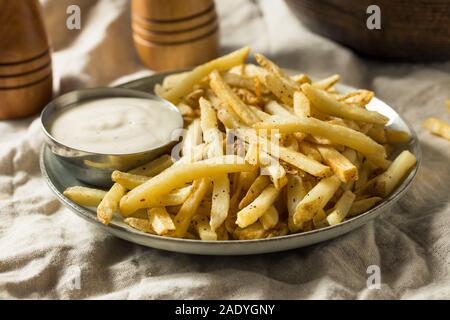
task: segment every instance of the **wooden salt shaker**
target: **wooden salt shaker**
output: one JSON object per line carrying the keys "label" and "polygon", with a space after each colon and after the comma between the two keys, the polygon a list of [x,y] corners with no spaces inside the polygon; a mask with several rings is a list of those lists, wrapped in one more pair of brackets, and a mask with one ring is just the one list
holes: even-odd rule
{"label": "wooden salt shaker", "polygon": [[26,117],[38,113],[48,102],[52,96],[52,67],[48,41],[40,10],[39,0],[0,0],[0,20],[2,25],[0,31],[0,120]]}
{"label": "wooden salt shaker", "polygon": [[135,46],[142,61],[151,69],[159,71],[179,69],[200,64],[212,59],[218,55],[219,43],[219,25],[213,0],[132,0],[132,27]]}

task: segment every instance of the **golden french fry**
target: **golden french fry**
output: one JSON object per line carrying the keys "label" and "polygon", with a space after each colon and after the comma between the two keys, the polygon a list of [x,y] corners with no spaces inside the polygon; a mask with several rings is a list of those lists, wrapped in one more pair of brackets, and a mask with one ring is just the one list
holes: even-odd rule
{"label": "golden french fry", "polygon": [[126,191],[124,187],[117,183],[115,183],[110,190],[106,194],[97,208],[97,217],[100,222],[106,225],[109,224],[114,214],[118,209],[121,198],[125,195]]}
{"label": "golden french fry", "polygon": [[248,190],[246,194],[239,204],[239,209],[242,209],[247,206],[257,198],[261,193],[270,183],[271,182],[269,177],[261,175],[254,181]]}
{"label": "golden french fry", "polygon": [[142,232],[151,234],[155,234],[155,233],[148,218],[136,218],[130,217],[124,219],[124,222],[132,228]]}
{"label": "golden french fry", "polygon": [[341,182],[337,176],[333,176],[331,177],[322,179],[317,183],[300,202],[297,207],[293,217],[294,224],[298,225],[312,219],[317,212],[325,207],[328,202],[333,196],[338,189],[341,184]]}
{"label": "golden french fry", "polygon": [[153,230],[159,235],[165,235],[170,231],[175,230],[175,226],[170,216],[165,207],[159,207],[155,208],[148,209],[148,218]]}
{"label": "golden french fry", "polygon": [[368,130],[367,135],[370,137],[375,141],[381,144],[383,144],[387,142],[386,132],[385,131],[384,126],[379,125],[375,125],[370,129]]}
{"label": "golden french fry", "polygon": [[240,99],[230,88],[223,80],[218,72],[215,71],[210,74],[210,85],[215,94],[235,112],[246,125],[251,125],[259,121],[259,119]]}
{"label": "golden french fry", "polygon": [[193,186],[193,192],[189,197],[183,204],[174,219],[175,229],[169,236],[176,237],[183,237],[187,231],[192,219],[196,213],[201,201],[207,192],[210,187],[210,181],[207,177],[194,181]]}
{"label": "golden french fry", "polygon": [[188,127],[183,139],[182,153],[183,157],[189,157],[193,158],[194,148],[197,146],[202,144],[202,137],[201,120],[199,119],[195,119]]}
{"label": "golden french fry", "polygon": [[423,127],[431,132],[432,134],[440,136],[445,139],[450,140],[450,124],[442,120],[435,118],[429,118],[423,123]]}
{"label": "golden french fry", "polygon": [[[300,91],[296,91],[294,94],[293,103],[294,111],[297,116],[308,117],[312,115],[311,109],[311,105],[308,99],[304,93]],[[261,119],[264,120],[265,122],[265,119]]]}
{"label": "golden french fry", "polygon": [[265,81],[267,86],[272,93],[281,101],[285,104],[289,106],[293,106],[293,98],[294,94],[296,91],[289,85],[284,82],[278,77],[272,74],[269,74],[265,77]]}
{"label": "golden french fry", "polygon": [[358,175],[358,179],[355,183],[355,190],[359,190],[365,186],[369,180],[371,175],[372,175],[374,169],[370,162],[366,160],[361,167],[361,168]]}
{"label": "golden french fry", "polygon": [[222,109],[217,112],[217,115],[219,119],[227,129],[235,129],[241,127],[246,125],[242,123],[237,119],[238,118],[233,117],[231,113],[228,110]]}
{"label": "golden french fry", "polygon": [[264,190],[256,199],[247,206],[241,210],[237,214],[237,218],[236,223],[240,228],[244,228],[256,222],[273,204],[278,196],[279,193],[274,186],[268,185]]}
{"label": "golden french fry", "polygon": [[259,149],[258,144],[257,142],[253,142],[251,143],[250,143],[245,157],[245,161],[252,165],[257,166],[259,166],[260,162],[259,153],[260,152]]}
{"label": "golden french fry", "polygon": [[268,233],[264,228],[260,222],[259,221],[245,228],[242,228],[238,227],[234,230],[233,235],[236,239],[241,240],[252,240],[265,238]]}
{"label": "golden french fry", "polygon": [[102,200],[105,196],[107,192],[102,190],[89,188],[80,186],[76,186],[74,187],[70,187],[65,190],[63,194],[68,198],[79,205],[83,206],[94,207],[98,206]]}
{"label": "golden french fry", "polygon": [[152,198],[157,198],[168,193],[174,189],[182,187],[187,183],[200,178],[229,173],[233,172],[252,171],[254,167],[246,163],[242,158],[235,156],[225,156],[196,162],[172,166],[157,176],[151,179],[145,183],[130,191],[122,200],[120,204],[121,213],[130,214],[141,208],[148,207],[148,203],[150,203]]}
{"label": "golden french fry", "polygon": [[127,173],[126,173],[119,171],[114,171],[112,174],[112,181],[113,181],[120,184],[125,188],[129,190],[131,190],[144,183],[150,179],[149,177]]}
{"label": "golden french fry", "polygon": [[319,136],[328,139],[333,142],[356,150],[363,154],[376,165],[384,169],[389,168],[390,163],[386,158],[386,153],[384,147],[362,133],[343,126],[335,125],[319,120],[312,118],[289,117],[291,118],[273,116],[270,121],[261,122],[253,126],[258,129],[278,129],[280,132],[287,133],[301,132]]}
{"label": "golden french fry", "polygon": [[339,82],[341,78],[340,75],[335,74],[327,78],[312,83],[312,86],[322,90],[326,90],[332,87],[338,82]]}
{"label": "golden french fry", "polygon": [[386,129],[385,131],[386,137],[387,142],[390,144],[394,144],[405,143],[409,141],[410,139],[410,135],[406,132],[395,130],[390,129]]}
{"label": "golden french fry", "polygon": [[289,107],[285,107],[273,100],[272,100],[265,104],[264,111],[267,113],[272,115],[287,116],[291,116],[293,113],[293,109],[292,112],[287,108],[291,108]]}
{"label": "golden french fry", "polygon": [[164,155],[148,163],[141,166],[130,171],[128,172],[131,174],[139,175],[143,176],[152,177],[160,173],[166,169],[173,165],[173,161],[170,155]]}
{"label": "golden french fry", "polygon": [[416,157],[409,151],[405,150],[395,159],[389,168],[376,179],[375,188],[379,194],[385,197],[391,194],[395,187],[396,187],[403,181],[410,169],[414,167],[417,161]]}
{"label": "golden french fry", "polygon": [[291,232],[297,232],[302,229],[302,225],[296,225],[293,220],[293,217],[295,213],[297,206],[306,195],[309,191],[311,186],[305,181],[303,181],[301,177],[294,175],[288,175],[287,198],[287,207],[289,215],[288,220],[288,227]]}
{"label": "golden french fry", "polygon": [[326,218],[330,226],[331,225],[335,225],[340,223],[345,219],[351,208],[355,199],[355,195],[350,191],[345,191],[338,201],[335,205],[330,214]]}
{"label": "golden french fry", "polygon": [[218,240],[218,236],[216,232],[212,230],[209,222],[207,217],[203,215],[195,215],[192,220],[194,227],[201,240],[206,241],[216,241]]}
{"label": "golden french fry", "polygon": [[366,109],[350,105],[346,105],[338,101],[325,92],[313,87],[312,85],[306,84],[302,84],[302,90],[317,110],[324,113],[334,116],[343,117],[341,118],[372,123],[385,125],[389,120],[388,118],[378,112],[366,110]]}
{"label": "golden french fry", "polygon": [[164,94],[163,98],[170,101],[176,105],[181,99],[184,96],[190,91],[191,91],[194,85],[200,82],[203,78],[207,76],[214,70],[222,71],[228,69],[232,68],[233,66],[240,65],[244,62],[247,57],[249,53],[250,49],[246,47],[233,52],[225,56],[218,58],[207,63],[197,67],[186,75],[182,80]]}
{"label": "golden french fry", "polygon": [[371,198],[361,199],[363,200],[354,201],[350,210],[348,214],[346,215],[349,217],[353,217],[361,214],[371,209],[383,200],[383,198],[377,197],[369,197]]}
{"label": "golden french fry", "polygon": [[308,141],[301,141],[303,142],[299,143],[299,150],[308,157],[316,161],[321,162],[323,161],[323,159],[320,153],[317,148],[317,145],[314,144]]}
{"label": "golden french fry", "polygon": [[270,119],[271,115],[265,112],[254,106],[249,106],[250,108],[254,113],[257,117],[263,121]]}
{"label": "golden french fry", "polygon": [[331,167],[331,168],[335,174],[342,182],[346,183],[350,181],[354,181],[358,180],[358,170],[356,166],[349,160],[335,149],[331,147],[324,146],[318,145],[317,148],[326,164]]}
{"label": "golden french fry", "polygon": [[302,74],[298,74],[291,76],[291,79],[300,84],[307,83],[312,83],[311,79],[305,74],[301,73]]}
{"label": "golden french fry", "polygon": [[189,72],[180,72],[182,73],[177,73],[169,75],[165,77],[162,83],[162,86],[166,92],[167,91],[170,90],[179,85],[189,74]]}
{"label": "golden french fry", "polygon": [[262,225],[265,230],[268,230],[273,228],[278,224],[279,220],[279,214],[277,210],[274,206],[271,206],[259,219],[259,221]]}
{"label": "golden french fry", "polygon": [[212,231],[216,231],[224,222],[228,214],[230,207],[230,182],[227,174],[221,174],[223,175],[214,176],[212,180],[213,180],[213,192],[211,210],[210,224]]}

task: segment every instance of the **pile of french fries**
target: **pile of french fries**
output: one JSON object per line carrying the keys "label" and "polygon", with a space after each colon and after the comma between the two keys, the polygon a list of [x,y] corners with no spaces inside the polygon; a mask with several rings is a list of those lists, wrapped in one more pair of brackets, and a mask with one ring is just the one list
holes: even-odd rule
{"label": "pile of french fries", "polygon": [[168,76],[155,87],[155,93],[176,105],[184,117],[186,128],[179,159],[171,155],[165,155],[143,166],[126,173],[117,171],[111,175],[115,185],[108,191],[77,187],[67,189],[64,195],[83,206],[97,206],[97,218],[104,224],[109,224],[115,213],[119,212],[129,226],[143,232],[170,237],[206,240],[247,240],[280,236],[332,226],[370,210],[393,192],[416,164],[416,158],[408,151],[403,151],[391,162],[387,157],[396,150],[396,145],[409,141],[408,133],[386,129],[388,118],[377,112],[367,110],[366,106],[375,94],[367,89],[341,94],[334,86],[341,79],[337,74],[319,81],[313,81],[305,74],[289,76],[282,69],[262,55],[255,54],[258,65],[244,64],[251,50],[243,48],[187,72]]}

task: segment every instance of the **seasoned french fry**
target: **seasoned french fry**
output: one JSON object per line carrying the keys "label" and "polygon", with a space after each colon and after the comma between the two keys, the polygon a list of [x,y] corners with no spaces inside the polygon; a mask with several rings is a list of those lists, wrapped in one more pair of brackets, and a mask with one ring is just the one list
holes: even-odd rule
{"label": "seasoned french fry", "polygon": [[318,150],[316,145],[308,141],[301,141],[303,142],[299,143],[299,150],[308,157],[316,161],[321,162],[323,161],[323,159],[319,151]]}
{"label": "seasoned french fry", "polygon": [[265,230],[268,230],[273,228],[278,224],[279,220],[279,214],[277,210],[274,206],[271,206],[259,219],[260,222]]}
{"label": "seasoned french fry", "polygon": [[357,131],[342,126],[330,124],[326,122],[312,118],[289,117],[291,118],[273,116],[269,122],[261,122],[253,126],[258,129],[277,129],[281,132],[286,133],[291,133],[299,131],[306,133],[323,137],[335,143],[352,148],[362,153],[376,165],[386,170],[390,163],[386,159],[386,153],[384,147],[365,135]]}
{"label": "seasoned french fry", "polygon": [[396,130],[388,129],[386,131],[385,129],[386,139],[389,144],[394,144],[405,143],[409,141],[410,139],[410,135],[406,132]]}
{"label": "seasoned french fry", "polygon": [[312,115],[311,109],[311,105],[308,99],[303,92],[297,90],[294,94],[293,103],[294,111],[297,116],[308,117]]}
{"label": "seasoned french fry", "polygon": [[239,204],[239,209],[242,209],[247,206],[257,198],[261,193],[270,183],[271,182],[269,177],[261,175],[255,180],[248,190],[246,194]]}
{"label": "seasoned french fry", "polygon": [[337,99],[342,102],[344,102],[348,104],[355,104],[360,106],[364,106],[368,104],[373,98],[375,94],[371,91],[365,90],[358,90],[346,94],[340,95]]}
{"label": "seasoned french fry", "polygon": [[259,121],[259,119],[240,99],[230,88],[223,80],[218,72],[211,72],[210,79],[210,85],[214,92],[224,103],[228,104],[246,125],[251,125]]}
{"label": "seasoned french fry", "polygon": [[257,91],[255,80],[254,79],[256,78],[240,75],[235,73],[227,72],[222,75],[223,80],[228,84],[228,85],[238,87],[244,88],[248,90],[250,90],[256,93]]}
{"label": "seasoned french fry", "polygon": [[449,124],[442,120],[435,118],[429,118],[423,123],[423,127],[428,130],[433,134],[439,136],[448,140],[450,140],[450,124]]}
{"label": "seasoned french fry", "polygon": [[381,174],[376,180],[375,187],[379,195],[386,197],[391,194],[395,187],[399,185],[403,180],[412,167],[414,167],[417,161],[415,156],[409,151],[405,150],[396,158],[388,169],[388,170]]}
{"label": "seasoned french fry", "polygon": [[359,172],[358,179],[355,183],[355,190],[359,190],[365,186],[369,180],[372,173],[374,169],[370,162],[366,160],[363,164]]}
{"label": "seasoned french fry", "polygon": [[172,74],[165,77],[162,83],[162,86],[166,92],[167,91],[170,90],[179,85],[189,74],[189,72],[182,72],[180,73]]}
{"label": "seasoned french fry", "polygon": [[172,103],[177,104],[181,99],[185,95],[191,90],[195,84],[199,83],[202,79],[210,74],[214,70],[222,71],[228,69],[232,68],[234,66],[242,64],[249,54],[250,48],[243,48],[227,55],[211,61],[196,68],[192,71],[182,78],[183,81],[178,82],[175,86],[166,92],[163,97],[167,100],[171,101]]}
{"label": "seasoned french fry", "polygon": [[182,151],[183,157],[189,157],[193,158],[194,156],[193,157],[194,148],[202,143],[202,136],[201,121],[200,119],[196,119],[188,126],[187,131],[183,139],[183,144]]}
{"label": "seasoned french fry", "polygon": [[120,184],[125,188],[129,190],[131,190],[144,183],[150,179],[149,177],[127,173],[126,173],[119,171],[114,171],[112,174],[112,181],[113,181]]}
{"label": "seasoned french fry", "polygon": [[263,111],[258,108],[253,106],[249,106],[252,111],[254,112],[257,117],[263,121],[270,119],[271,115]]}
{"label": "seasoned french fry", "polygon": [[258,144],[257,142],[253,142],[251,143],[250,143],[245,157],[245,161],[252,165],[257,166],[259,166],[260,162],[259,153],[260,153],[259,149]]}
{"label": "seasoned french fry", "polygon": [[125,219],[124,218],[124,222],[131,227],[137,230],[142,232],[151,234],[155,234],[154,230],[152,228],[150,221],[146,218],[134,218],[130,217]]}
{"label": "seasoned french fry", "polygon": [[327,114],[353,120],[385,125],[390,120],[386,117],[378,112],[368,110],[350,105],[346,105],[336,100],[326,93],[325,92],[315,88],[311,85],[307,84],[302,84],[302,90],[317,110]]}
{"label": "seasoned french fry", "polygon": [[341,78],[340,75],[335,74],[327,78],[312,83],[312,86],[322,90],[326,90],[332,87],[338,82],[339,82]]}
{"label": "seasoned french fry", "polygon": [[293,217],[294,224],[298,225],[312,219],[317,212],[321,209],[323,209],[334,194],[338,189],[341,184],[341,182],[337,176],[333,176],[331,177],[322,179],[318,183],[314,188],[310,190],[306,196],[301,200],[296,209],[295,213]]}
{"label": "seasoned french fry", "polygon": [[170,236],[179,238],[184,236],[187,231],[192,219],[196,213],[201,201],[207,192],[210,187],[210,181],[207,177],[194,181],[193,186],[193,192],[189,197],[183,204],[174,219],[175,229],[170,235]]}
{"label": "seasoned french fry", "polygon": [[241,210],[237,214],[237,218],[236,223],[240,228],[244,228],[256,222],[273,204],[278,196],[279,193],[274,186],[269,186],[264,189],[264,190],[256,199],[247,206]]}
{"label": "seasoned french fry", "polygon": [[159,174],[166,169],[173,165],[173,161],[170,155],[164,155],[148,163],[141,166],[130,171],[128,172],[131,174],[152,177]]}
{"label": "seasoned french fry", "polygon": [[273,100],[270,100],[265,106],[264,111],[269,114],[273,115],[286,116],[291,116],[292,114],[293,113],[289,111],[287,107],[284,107]]}
{"label": "seasoned french fry", "polygon": [[300,84],[307,83],[312,83],[311,79],[305,74],[301,73],[302,74],[299,74],[291,76],[291,79]]}
{"label": "seasoned french fry", "polygon": [[117,183],[115,183],[110,190],[106,194],[97,208],[97,217],[100,222],[106,225],[108,225],[113,217],[114,213],[117,211],[121,198],[125,195],[126,191],[124,187]]}
{"label": "seasoned french fry", "polygon": [[333,148],[325,146],[318,145],[317,148],[326,164],[331,167],[331,168],[335,174],[341,181],[345,183],[358,180],[358,170],[356,166],[349,160],[344,156]]}
{"label": "seasoned french fry", "polygon": [[213,176],[213,194],[212,199],[211,214],[210,223],[212,231],[216,231],[224,222],[228,214],[230,207],[230,182],[227,174],[221,174],[223,175]]}
{"label": "seasoned french fry", "polygon": [[175,230],[175,226],[169,214],[166,210],[165,207],[158,207],[156,208],[152,208],[148,210],[148,218],[153,230],[159,235],[164,235],[171,231]]}
{"label": "seasoned french fry", "polygon": [[199,236],[200,239],[204,241],[216,241],[218,240],[218,236],[216,232],[211,229],[210,224],[207,217],[203,215],[197,215],[193,217],[193,224],[196,231]]}
{"label": "seasoned french fry", "polygon": [[98,206],[102,200],[105,196],[107,192],[102,190],[78,186],[70,187],[65,190],[63,194],[68,198],[79,205],[83,206],[94,207]]}
{"label": "seasoned french fry", "polygon": [[294,94],[296,91],[289,85],[284,82],[279,78],[276,76],[272,74],[268,74],[265,78],[266,85],[275,96],[286,105],[293,106],[293,98]]}
{"label": "seasoned french fry", "polygon": [[330,214],[326,218],[330,226],[331,225],[335,225],[340,223],[345,219],[351,208],[355,199],[355,195],[350,191],[345,191],[338,201],[335,205]]}
{"label": "seasoned french fry", "polygon": [[157,198],[168,193],[172,190],[183,186],[187,183],[200,178],[234,172],[251,171],[254,167],[244,162],[242,158],[235,156],[225,156],[182,165],[174,165],[157,176],[129,192],[122,200],[120,204],[121,213],[130,214],[139,209],[147,207],[152,198]]}
{"label": "seasoned french fry", "polygon": [[217,112],[217,115],[219,119],[227,129],[233,129],[241,127],[245,125],[231,115],[231,113],[227,110],[222,109]]}
{"label": "seasoned french fry", "polygon": [[265,238],[268,233],[264,228],[260,222],[259,221],[245,228],[242,228],[238,227],[235,229],[233,234],[236,239],[241,240],[252,240]]}
{"label": "seasoned french fry", "polygon": [[363,200],[354,201],[352,206],[347,216],[349,217],[353,217],[361,214],[371,209],[376,205],[382,201],[383,199],[379,197],[369,197],[371,198],[361,199]]}
{"label": "seasoned french fry", "polygon": [[293,219],[296,209],[298,205],[303,199],[309,191],[311,186],[307,182],[303,181],[301,177],[293,175],[288,175],[287,198],[287,207],[289,215],[288,220],[288,227],[291,232],[297,232],[301,230],[302,226],[301,224],[297,225],[294,223]]}

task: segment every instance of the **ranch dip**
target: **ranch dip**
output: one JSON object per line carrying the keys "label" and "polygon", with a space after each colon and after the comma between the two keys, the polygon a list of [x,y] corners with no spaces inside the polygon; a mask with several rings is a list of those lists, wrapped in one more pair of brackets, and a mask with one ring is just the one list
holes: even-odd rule
{"label": "ranch dip", "polygon": [[180,114],[159,101],[139,98],[105,98],[103,99],[91,100],[63,110],[55,115],[50,127],[50,134],[59,142],[69,147],[87,152],[109,154],[129,154],[147,151],[170,142],[174,131],[182,127],[182,120]]}

